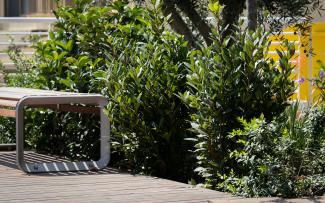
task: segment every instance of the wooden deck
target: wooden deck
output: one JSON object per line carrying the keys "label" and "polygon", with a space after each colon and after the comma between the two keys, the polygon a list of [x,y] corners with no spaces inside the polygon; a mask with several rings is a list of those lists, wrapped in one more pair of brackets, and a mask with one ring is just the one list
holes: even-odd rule
{"label": "wooden deck", "polygon": [[[96,172],[76,172],[54,173],[32,174],[26,174],[16,168],[15,152],[0,152],[0,203],[24,202],[74,202],[87,202],[91,203],[96,202],[117,203],[122,203],[126,202],[135,203],[139,202],[144,203],[162,202],[193,203],[199,202],[214,203],[263,203],[267,202],[278,203],[321,203],[325,202],[325,196],[309,199],[308,198],[296,199],[266,198],[253,198],[249,199],[231,196],[230,194],[215,191],[196,187],[189,185],[159,178],[124,173],[112,168],[106,168],[105,170]],[[26,155],[26,162],[43,162],[64,161],[56,157],[38,154],[29,151]]]}
{"label": "wooden deck", "polygon": [[[193,187],[189,185],[168,180],[158,178],[139,175],[133,175],[109,168],[99,172],[57,173],[31,174],[26,174],[16,168],[15,161],[15,152],[0,152],[0,202],[95,202],[107,202],[111,203],[118,202],[214,202],[219,199],[221,203],[231,200],[242,199],[228,194],[201,188]],[[27,161],[50,161],[57,160],[57,158],[49,156],[32,153],[27,153],[26,157]]]}

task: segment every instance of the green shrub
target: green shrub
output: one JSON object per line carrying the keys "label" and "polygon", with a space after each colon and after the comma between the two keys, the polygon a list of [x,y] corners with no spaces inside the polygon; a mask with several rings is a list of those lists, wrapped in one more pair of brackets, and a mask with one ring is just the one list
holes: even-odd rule
{"label": "green shrub", "polygon": [[289,98],[293,93],[295,89],[294,84],[290,77],[293,67],[289,62],[290,58],[294,55],[294,45],[285,42],[288,52],[277,51],[280,58],[278,64],[267,56],[270,44],[268,37],[270,35],[260,26],[256,32],[243,31],[239,29],[230,37],[222,38],[222,30],[216,30],[212,37],[213,41],[212,45],[199,51],[194,51],[191,57],[191,61],[189,65],[188,84],[190,90],[181,95],[182,99],[195,110],[192,116],[192,126],[193,130],[197,135],[195,140],[197,157],[199,166],[196,170],[205,180],[206,186],[215,188],[222,179],[229,174],[232,168],[236,168],[236,164],[234,160],[228,157],[229,151],[236,149],[238,146],[235,140],[227,137],[228,133],[242,126],[236,117],[243,117],[247,119],[259,117],[262,112],[268,121],[283,112],[288,103]]}
{"label": "green shrub", "polygon": [[[33,68],[35,61],[33,57],[31,58],[24,55],[20,48],[12,44],[7,51],[9,57],[14,64],[17,71],[17,73],[9,73],[6,71],[1,63],[0,73],[3,74],[6,85],[16,87],[35,87],[34,81],[36,81],[35,72]],[[15,143],[15,119],[6,117],[0,117],[0,143]]]}
{"label": "green shrub", "polygon": [[230,138],[236,138],[238,144],[242,145],[244,148],[232,152],[230,155],[236,157],[238,167],[245,168],[241,173],[234,173],[229,177],[220,185],[228,191],[238,194],[248,196],[276,196],[289,197],[306,196],[323,195],[325,191],[325,107],[313,108],[310,112],[300,113],[298,110],[298,103],[287,109],[282,118],[273,121],[269,123],[262,117],[259,119],[254,119],[250,122],[241,119],[244,130],[236,130],[230,134]]}
{"label": "green shrub", "polygon": [[12,126],[16,126],[15,125],[14,119],[10,118],[0,117],[0,143],[14,143],[15,141],[15,128]]}
{"label": "green shrub", "polygon": [[[193,147],[193,143],[183,140],[191,135],[187,121],[189,117],[188,108],[177,96],[178,92],[184,92],[186,87],[186,68],[184,64],[188,61],[188,51],[187,44],[183,39],[166,28],[166,19],[160,16],[159,8],[151,9],[129,6],[127,2],[120,0],[108,3],[106,7],[97,7],[92,5],[89,0],[75,0],[76,7],[61,7],[55,13],[58,20],[54,27],[54,31],[50,33],[50,39],[44,42],[38,42],[35,47],[36,51],[34,71],[35,78],[30,86],[46,89],[79,92],[92,92],[104,94],[109,100],[107,112],[112,124],[112,164],[119,167],[145,173],[187,182],[193,171],[193,157],[188,151]],[[88,126],[96,126],[95,118],[80,115],[62,114],[55,116],[53,112],[43,113],[37,112],[29,116],[30,128],[34,134],[27,135],[29,145],[39,150],[76,158],[76,152],[81,151],[82,157],[93,157],[92,150],[87,147],[91,144],[95,145],[98,138],[98,127],[94,131],[86,130]],[[43,125],[45,119],[54,121]],[[32,125],[41,127],[32,129]],[[73,143],[66,147],[67,142]]]}
{"label": "green shrub", "polygon": [[[114,147],[121,149],[126,156],[125,163],[132,166],[137,170],[157,174],[167,174],[173,179],[181,178],[185,181],[191,170],[180,167],[182,165],[190,165],[188,160],[187,151],[191,143],[187,143],[183,140],[191,134],[186,130],[190,127],[187,122],[189,118],[189,113],[187,108],[177,96],[178,92],[185,91],[186,85],[186,69],[184,63],[187,59],[187,48],[183,41],[173,34],[166,31],[162,33],[159,41],[140,44],[125,48],[124,54],[125,59],[111,60],[111,66],[107,71],[102,73],[101,77],[106,84],[106,93],[111,99],[108,106],[108,111],[113,122],[113,126],[112,130],[115,134]],[[130,61],[125,66],[126,60]]]}

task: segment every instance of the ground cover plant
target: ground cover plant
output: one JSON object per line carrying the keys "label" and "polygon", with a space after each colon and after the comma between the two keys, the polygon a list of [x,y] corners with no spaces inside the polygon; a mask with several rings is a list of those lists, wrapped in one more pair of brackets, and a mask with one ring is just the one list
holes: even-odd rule
{"label": "ground cover plant", "polygon": [[229,155],[236,158],[238,166],[242,168],[241,173],[234,172],[220,185],[226,189],[234,193],[247,196],[278,196],[289,197],[306,196],[323,195],[325,190],[325,106],[316,107],[310,110],[303,111],[299,110],[299,104],[297,103],[286,109],[285,113],[277,119],[268,123],[262,115],[259,119],[254,119],[248,122],[241,118],[240,121],[244,127],[242,130],[235,130],[228,136],[231,138],[236,138],[236,142],[244,147],[242,149],[233,151]]}

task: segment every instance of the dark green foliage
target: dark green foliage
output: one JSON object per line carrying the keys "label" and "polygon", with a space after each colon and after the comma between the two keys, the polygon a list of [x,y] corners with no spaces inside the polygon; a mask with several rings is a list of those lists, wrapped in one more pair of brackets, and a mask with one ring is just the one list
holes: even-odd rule
{"label": "dark green foliage", "polygon": [[238,144],[243,145],[242,149],[233,151],[230,155],[237,158],[237,167],[244,169],[239,173],[233,172],[221,185],[226,190],[238,194],[248,196],[277,196],[288,197],[307,196],[322,195],[325,191],[325,110],[324,106],[313,109],[309,112],[302,113],[298,111],[298,103],[287,109],[282,117],[270,123],[266,122],[264,118],[254,119],[248,123],[242,119],[240,120],[245,129],[233,131],[229,137],[236,139]]}
{"label": "dark green foliage", "polygon": [[26,113],[26,126],[25,124],[26,140],[27,146],[32,149],[35,149],[39,152],[50,153],[56,155],[65,156],[74,160],[87,160],[91,159],[95,160],[99,160],[99,122],[99,118],[94,115],[82,115],[74,113],[60,113],[52,111],[30,109]]}
{"label": "dark green foliage", "polygon": [[269,48],[268,33],[260,26],[255,33],[238,30],[232,37],[232,41],[237,43],[230,43],[230,38],[222,39],[221,30],[215,32],[213,37],[214,43],[209,47],[205,48],[201,51],[194,51],[191,58],[191,62],[189,68],[188,83],[190,91],[181,95],[182,99],[196,112],[192,115],[192,124],[193,130],[197,133],[196,142],[196,152],[199,166],[196,170],[205,178],[207,187],[217,187],[217,183],[234,168],[236,164],[233,159],[228,157],[229,150],[237,149],[236,141],[226,136],[234,129],[242,127],[239,121],[238,123],[237,117],[242,117],[249,119],[256,117],[263,113],[268,121],[272,120],[276,116],[283,112],[288,103],[289,98],[293,93],[295,89],[293,82],[290,78],[293,68],[289,61],[294,53],[294,45],[286,43],[288,52],[278,51],[280,59],[277,66],[274,60],[268,58],[267,55]]}
{"label": "dark green foliage", "polygon": [[0,143],[15,143],[15,128],[12,126],[15,126],[15,123],[14,119],[10,118],[0,117]]}
{"label": "dark green foliage", "polygon": [[[122,59],[111,61],[111,67],[105,72],[101,72],[103,80],[108,88],[104,88],[111,99],[109,103],[108,111],[114,124],[112,130],[115,135],[113,146],[126,156],[125,164],[140,171],[166,174],[173,179],[181,178],[184,180],[188,171],[180,167],[191,160],[186,160],[187,151],[191,143],[187,143],[183,141],[189,134],[187,120],[189,116],[188,110],[181,100],[176,96],[178,92],[185,91],[186,85],[186,71],[184,63],[187,56],[187,48],[183,41],[178,39],[172,34],[168,32],[161,34],[161,42],[157,41],[125,48]],[[126,64],[126,68],[120,68]]]}
{"label": "dark green foliage", "polygon": [[[128,5],[126,1],[116,1],[108,3],[106,7],[96,7],[86,0],[75,0],[76,6],[59,8],[55,13],[58,20],[54,27],[54,32],[50,32],[50,39],[36,44],[35,66],[32,72],[36,78],[31,81],[33,87],[65,91],[101,93],[109,98],[109,104],[106,112],[110,119],[112,126],[112,164],[122,168],[187,182],[192,173],[194,159],[188,151],[192,148],[194,144],[184,140],[192,134],[188,130],[189,113],[186,105],[176,96],[180,92],[184,92],[186,87],[186,68],[184,64],[188,61],[188,50],[187,45],[183,38],[171,32],[167,29],[165,18],[160,17],[157,9],[148,9]],[[75,158],[96,158],[91,147],[98,144],[98,126],[95,117],[67,114],[69,115],[37,112],[30,115],[28,119],[30,123],[27,127],[32,133],[28,136],[28,144],[37,150],[46,151]],[[46,119],[52,121],[43,123]]]}

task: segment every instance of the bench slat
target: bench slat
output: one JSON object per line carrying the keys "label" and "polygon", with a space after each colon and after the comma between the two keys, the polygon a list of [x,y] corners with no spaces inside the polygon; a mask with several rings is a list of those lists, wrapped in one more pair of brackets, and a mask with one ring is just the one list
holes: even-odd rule
{"label": "bench slat", "polygon": [[[47,108],[55,110],[57,110],[65,112],[72,112],[90,114],[99,114],[99,109],[100,108],[96,107],[76,106],[63,104],[57,105],[48,104],[46,105],[29,105],[30,107],[37,108]],[[16,107],[16,105],[18,101],[8,100],[0,99],[0,106],[9,107]],[[10,111],[10,109],[1,109],[0,115],[4,116],[9,115],[13,115],[13,112]],[[11,116],[9,117],[13,117],[15,116]]]}
{"label": "bench slat", "polygon": [[4,109],[0,109],[0,116],[11,117],[16,117],[16,111],[14,110]]}
{"label": "bench slat", "polygon": [[6,144],[0,144],[0,151],[12,151],[16,149],[16,144],[14,143],[8,143]]}
{"label": "bench slat", "polygon": [[18,101],[10,100],[0,99],[0,106],[12,107],[16,107],[16,105]]}
{"label": "bench slat", "polygon": [[0,90],[0,99],[9,100],[13,100],[17,101],[24,97],[26,95],[22,93],[6,92],[1,92]]}
{"label": "bench slat", "polygon": [[78,93],[64,92],[56,91],[44,90],[25,88],[5,87],[0,87],[0,98],[18,100],[26,96],[58,96],[77,95],[88,95],[90,94],[82,93]]}

